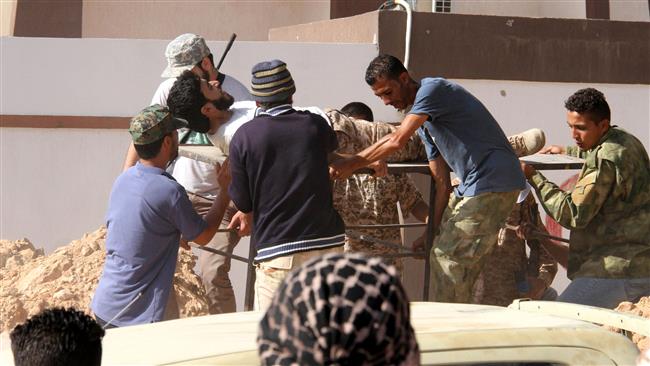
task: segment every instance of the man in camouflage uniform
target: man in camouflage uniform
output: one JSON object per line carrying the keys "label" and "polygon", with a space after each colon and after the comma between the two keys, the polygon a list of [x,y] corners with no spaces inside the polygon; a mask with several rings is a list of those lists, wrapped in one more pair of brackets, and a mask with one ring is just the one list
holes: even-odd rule
{"label": "man in camouflage uniform", "polygon": [[[508,228],[502,228],[498,235],[497,245],[492,253],[488,254],[485,260],[485,265],[475,285],[473,303],[492,305],[507,306],[515,299],[519,298],[546,299],[553,299],[556,294],[550,287],[557,272],[557,262],[540,243],[541,239],[539,241],[525,240],[517,236],[515,230]],[[539,230],[544,230],[544,226],[540,221],[536,202],[532,194],[528,194],[522,203],[517,204],[506,221],[506,226],[515,227],[529,223],[535,226]],[[530,257],[526,253],[526,241],[531,252]]]}
{"label": "man in camouflage uniform", "polygon": [[622,301],[631,301],[650,292],[650,162],[646,150],[638,139],[616,126],[610,126],[610,110],[603,94],[597,90],[589,88],[577,91],[565,103],[568,124],[577,147],[551,146],[541,151],[548,153],[563,153],[584,158],[585,162],[575,187],[571,192],[564,192],[529,165],[522,164],[522,170],[535,190],[546,212],[564,227],[571,230],[568,264],[568,275],[573,281],[557,300],[609,308],[613,308]]}
{"label": "man in camouflage uniform", "polygon": [[[428,214],[428,207],[408,174],[390,174],[383,177],[375,177],[369,174],[355,174],[345,180],[336,180],[333,186],[334,206],[347,225],[397,224],[400,220],[397,208],[398,201],[403,214],[413,214],[419,221],[426,221]],[[339,145],[338,153],[350,154],[369,146],[385,135],[395,130],[395,126],[385,123],[369,121],[346,116],[336,110],[327,110],[326,113],[332,123]],[[372,255],[393,254],[399,251],[395,248],[347,236],[345,250],[352,252],[364,252]],[[399,151],[400,155],[390,156],[388,161],[421,160],[425,158],[423,146],[417,138],[413,138],[404,150]],[[359,233],[399,245],[402,241],[399,227],[388,229],[354,229]],[[396,266],[401,273],[402,267],[401,260],[390,258],[384,258],[384,262]],[[362,116],[369,119],[373,117]]]}

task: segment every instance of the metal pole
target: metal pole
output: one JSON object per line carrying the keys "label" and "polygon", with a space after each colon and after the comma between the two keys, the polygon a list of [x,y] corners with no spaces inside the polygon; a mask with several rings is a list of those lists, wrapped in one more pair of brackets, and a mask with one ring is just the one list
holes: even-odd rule
{"label": "metal pole", "polygon": [[[249,265],[247,269],[246,286],[245,291],[244,308],[247,312],[253,310],[254,300],[254,294],[255,272],[255,268],[253,265]],[[249,245],[249,255],[248,257],[249,263],[252,263],[256,253],[256,249],[251,242]]]}
{"label": "metal pole", "polygon": [[250,266],[252,266],[252,262],[249,259],[230,253],[216,249],[204,246],[193,246],[191,247],[206,251],[233,259],[246,263]]}
{"label": "metal pole", "polygon": [[425,263],[424,272],[424,278],[423,301],[429,301],[430,272],[430,257],[431,249],[434,237],[434,222],[435,200],[435,182],[432,174],[430,177],[430,182],[429,213],[426,234],[424,254]]}

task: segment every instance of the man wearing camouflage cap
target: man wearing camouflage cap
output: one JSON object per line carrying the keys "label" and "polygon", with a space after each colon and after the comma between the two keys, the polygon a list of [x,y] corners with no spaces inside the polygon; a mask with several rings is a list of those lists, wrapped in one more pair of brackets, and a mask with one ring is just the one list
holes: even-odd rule
{"label": "man wearing camouflage cap", "polygon": [[[245,86],[235,79],[222,73],[215,68],[213,56],[204,38],[195,34],[187,33],[179,36],[168,44],[165,51],[167,66],[160,76],[168,78],[160,84],[153,97],[151,103],[166,106],[169,93],[177,78],[185,71],[189,71],[211,83],[214,87],[219,87],[237,101],[251,100],[250,94]],[[236,311],[235,295],[229,276],[230,258],[204,251],[199,251],[197,265],[208,299],[210,314],[232,312]],[[203,216],[210,210],[212,200],[219,195],[219,188],[215,181],[215,168],[210,164],[179,156],[171,169],[171,174],[187,191],[194,208]],[[210,124],[208,119],[199,114],[196,118],[188,118],[189,128],[179,131],[180,141],[185,144],[210,145],[211,143],[206,134]],[[233,233],[217,233],[208,247],[231,253],[239,241],[239,237]],[[137,161],[137,155],[132,144],[123,167],[127,169]],[[232,213],[237,212],[233,208],[226,213],[223,227],[227,226]]]}
{"label": "man wearing camouflage cap", "polygon": [[110,195],[106,219],[107,232],[106,243],[106,257],[103,272],[93,298],[91,307],[101,325],[123,326],[148,323],[163,320],[167,301],[172,290],[172,281],[176,265],[179,242],[188,249],[187,240],[204,246],[213,238],[230,200],[227,193],[230,177],[227,162],[219,171],[217,177],[222,193],[214,201],[207,215],[203,218],[194,211],[183,187],[164,171],[167,166],[178,154],[178,136],[177,129],[186,126],[186,121],[174,118],[167,108],[156,104],[146,108],[131,120],[129,130],[140,162],[122,173],[115,182]]}

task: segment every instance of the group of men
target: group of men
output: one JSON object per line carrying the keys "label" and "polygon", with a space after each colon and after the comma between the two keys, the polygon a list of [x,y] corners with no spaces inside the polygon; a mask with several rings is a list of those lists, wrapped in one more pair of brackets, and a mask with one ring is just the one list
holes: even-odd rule
{"label": "group of men", "polygon": [[[610,123],[609,108],[603,94],[594,89],[579,90],[566,101],[567,121],[578,146],[570,148],[549,147],[542,152],[580,155],[586,162],[575,190],[565,193],[529,165],[520,164],[512,145],[486,107],[462,86],[442,78],[426,78],[415,82],[398,58],[388,55],[377,56],[366,69],[366,83],[383,102],[407,113],[399,127],[352,118],[337,111],[293,107],[295,84],[286,63],[276,60],[258,63],[253,67],[250,91],[239,82],[216,69],[204,38],[187,33],[170,42],[166,51],[168,66],[151,105],[131,120],[130,131],[133,143],[128,152],[124,171],[113,185],[107,213],[106,263],[91,306],[101,325],[120,326],[157,321],[177,316],[171,285],[179,244],[186,247],[189,241],[231,253],[241,236],[249,235],[256,250],[255,308],[266,309],[284,276],[311,258],[342,250],[346,240],[345,223],[384,223],[379,218],[396,217],[396,203],[422,221],[432,220],[438,230],[431,253],[431,300],[445,302],[472,302],[481,270],[496,246],[498,232],[516,208],[517,199],[527,182],[533,187],[546,213],[572,231],[569,248],[542,239],[544,250],[566,268],[573,281],[560,300],[610,307],[619,301],[650,293],[650,167],[644,146],[631,135]],[[198,269],[208,295],[211,314],[236,310],[229,275],[230,257],[199,251]],[[428,208],[406,176],[385,176],[386,161],[412,160],[425,157],[436,185],[433,216],[428,218]],[[216,166],[177,156],[179,143],[211,144],[219,148],[228,159]],[[375,232],[371,236],[399,242],[394,232]],[[348,238],[347,246],[354,250],[363,250],[367,243]],[[535,235],[531,228],[521,224],[518,235],[527,239]],[[368,165],[378,177],[352,174]],[[452,193],[451,170],[459,180]],[[216,234],[219,227],[231,230]],[[372,114],[361,117],[372,121]]]}

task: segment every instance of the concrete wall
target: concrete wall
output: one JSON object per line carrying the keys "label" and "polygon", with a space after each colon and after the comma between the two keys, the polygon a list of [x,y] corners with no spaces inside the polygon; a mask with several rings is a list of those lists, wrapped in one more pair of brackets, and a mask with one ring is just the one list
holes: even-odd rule
{"label": "concrete wall", "polygon": [[96,38],[173,38],[179,34],[191,32],[203,35],[208,40],[227,40],[232,33],[237,33],[239,40],[267,40],[268,29],[285,25],[305,23],[329,18],[330,10],[330,1],[291,0],[259,1],[133,1],[127,2],[83,0],[82,36]]}
{"label": "concrete wall", "polygon": [[585,8],[585,1],[524,1],[478,0],[453,0],[451,13],[462,14],[489,15],[511,16],[534,17],[571,18],[576,18],[578,19],[586,17]]}
{"label": "concrete wall", "polygon": [[650,21],[650,3],[646,0],[610,0],[610,19],[613,20],[638,21]]}
{"label": "concrete wall", "polygon": [[13,35],[14,22],[15,18],[16,4],[16,0],[8,0],[6,1],[0,1],[0,37],[5,36]]}
{"label": "concrete wall", "polygon": [[[14,240],[25,236],[48,252],[102,225],[111,183],[119,173],[129,139],[127,131],[116,129],[78,129],[0,128],[0,238]],[[131,116],[148,103],[155,88],[160,81],[159,75],[164,66],[162,54],[167,41],[152,40],[66,39],[12,38],[2,38],[0,105],[0,115],[22,115]],[[378,120],[396,121],[399,117],[391,108],[382,105],[363,82],[363,74],[368,61],[376,55],[376,46],[371,44],[317,44],[237,42],[222,69],[247,84],[251,65],[260,59],[281,58],[287,61],[297,83],[296,103],[300,105],[341,106],[350,100],[361,100],[372,107]],[[577,89],[592,85],[606,93],[613,112],[613,121],[639,137],[648,149],[650,145],[650,87],[645,85],[517,82],[513,81],[458,79],[460,83],[482,100],[500,122],[506,133],[511,134],[533,127],[544,128],[550,143],[571,144],[565,121],[563,100]],[[409,263],[405,282],[413,300],[421,295],[421,261]],[[232,274],[240,310],[245,278],[245,266],[235,263]],[[575,172],[549,173],[551,178],[559,182]],[[428,194],[428,180],[423,176],[417,178],[422,192]],[[247,255],[247,245],[245,241],[237,247],[237,254]],[[223,49],[225,42],[209,42],[211,49]],[[49,56],[47,64],[42,62],[43,53]],[[416,237],[412,231],[407,238],[409,242]]]}
{"label": "concrete wall", "polygon": [[[45,247],[48,253],[102,225],[110,189],[120,170],[129,141],[128,132],[116,129],[78,129],[0,128],[0,238],[13,240],[27,236],[37,247]],[[162,80],[160,74],[166,64],[162,56],[167,40],[55,39],[5,37],[0,39],[3,48],[0,63],[0,114],[5,125],[9,115],[131,116],[148,104],[155,89]],[[380,101],[371,94],[363,82],[363,71],[368,60],[376,55],[376,46],[371,44],[337,45],[236,42],[221,69],[248,85],[251,65],[264,59],[281,58],[287,62],[297,84],[296,104],[341,107],[352,99],[364,101],[374,108],[382,107]],[[242,310],[245,266],[235,263],[231,274],[236,287],[238,304]],[[377,112],[381,119],[396,120],[395,111]],[[247,240],[237,247],[237,254],[248,256]],[[212,50],[223,50],[225,42],[208,42]],[[48,55],[48,62],[42,62],[44,55]]]}

